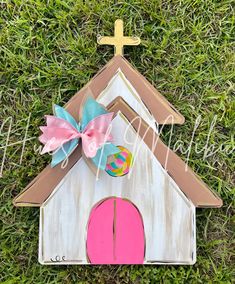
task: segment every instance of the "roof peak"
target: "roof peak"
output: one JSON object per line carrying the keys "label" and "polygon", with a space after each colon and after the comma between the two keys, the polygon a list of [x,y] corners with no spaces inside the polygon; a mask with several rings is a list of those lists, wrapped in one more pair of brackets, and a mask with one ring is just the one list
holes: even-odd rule
{"label": "roof peak", "polygon": [[73,104],[76,104],[78,108],[83,98],[89,87],[96,99],[99,95],[106,87],[118,70],[119,68],[130,83],[135,89],[139,95],[142,101],[146,106],[149,111],[153,116],[158,124],[183,124],[185,120],[184,118],[164,96],[162,96],[156,88],[127,61],[124,57],[120,55],[116,55],[77,93],[74,95],[66,105],[67,110],[76,118],[77,114],[77,111],[73,112]]}

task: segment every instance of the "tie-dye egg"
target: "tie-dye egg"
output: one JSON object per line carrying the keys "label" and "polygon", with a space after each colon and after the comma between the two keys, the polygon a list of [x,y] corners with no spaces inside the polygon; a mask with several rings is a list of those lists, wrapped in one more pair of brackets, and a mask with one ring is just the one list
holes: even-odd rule
{"label": "tie-dye egg", "polygon": [[120,152],[111,156],[108,158],[108,162],[106,165],[106,172],[110,175],[114,177],[118,177],[126,175],[129,171],[131,167],[132,163],[132,155],[130,151],[124,147],[122,146],[117,146],[120,150]]}

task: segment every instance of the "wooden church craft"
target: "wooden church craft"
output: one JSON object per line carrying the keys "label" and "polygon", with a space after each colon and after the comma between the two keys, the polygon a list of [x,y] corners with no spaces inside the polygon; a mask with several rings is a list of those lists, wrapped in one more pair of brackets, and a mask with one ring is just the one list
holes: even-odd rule
{"label": "wooden church craft", "polygon": [[[14,200],[14,206],[23,206],[40,207],[39,254],[39,263],[44,264],[194,264],[196,260],[196,207],[222,207],[222,201],[188,166],[171,150],[159,138],[156,125],[167,124],[183,124],[184,118],[123,56],[123,45],[134,45],[140,42],[139,38],[124,37],[122,20],[116,20],[115,25],[115,37],[102,37],[97,40],[101,44],[113,44],[116,49],[115,56],[100,70],[96,76],[67,103],[64,110],[57,108],[55,112],[57,117],[49,118],[47,128],[43,128],[44,135],[51,135],[50,128],[63,127],[67,134],[68,156],[66,162],[64,160],[52,166],[48,165]],[[118,148],[105,160],[105,169],[100,171],[97,177],[89,163],[101,148],[112,143]],[[102,132],[107,126],[98,131],[95,127],[96,119],[100,120],[112,112],[111,130],[112,140],[104,139]],[[103,138],[102,143],[96,143],[96,153],[89,156],[85,147],[90,147],[92,143],[85,145],[85,139],[92,140],[95,135]],[[93,113],[86,100],[90,93],[94,97],[91,102],[99,111],[83,126],[84,117]],[[44,137],[42,142],[49,143]],[[49,150],[54,148],[47,144]],[[79,113],[82,108],[83,114]],[[92,120],[93,126],[89,125]]]}

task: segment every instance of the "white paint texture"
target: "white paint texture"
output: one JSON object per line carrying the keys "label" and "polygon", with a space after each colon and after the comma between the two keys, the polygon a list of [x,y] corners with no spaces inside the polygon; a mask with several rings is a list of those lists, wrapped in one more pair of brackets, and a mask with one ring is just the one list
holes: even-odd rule
{"label": "white paint texture", "polygon": [[[55,259],[56,256],[63,257],[67,261],[59,262],[55,264],[87,264],[86,251],[86,245],[87,223],[91,209],[96,203],[105,198],[112,196],[122,197],[131,200],[138,208],[143,218],[146,242],[145,264],[155,263],[162,264],[166,262],[178,264],[184,263],[191,264],[195,262],[195,207],[184,195],[173,180],[162,167],[145,143],[140,141],[139,137],[133,129],[129,128],[127,135],[128,141],[136,142],[136,137],[141,144],[139,153],[136,157],[131,175],[117,178],[111,177],[105,172],[102,173],[98,181],[86,164],[83,159],[79,160],[55,189],[49,198],[42,206],[40,210],[40,232],[39,261],[44,264],[51,263],[50,259]],[[127,126],[127,122],[120,113],[114,118],[112,133],[114,138],[115,144],[124,146],[133,152],[134,146],[128,144],[124,141],[124,137],[120,133],[124,134]]]}
{"label": "white paint texture", "polygon": [[102,91],[100,95],[98,96],[97,101],[105,106],[108,106],[112,101],[118,97],[122,97],[125,102],[132,107],[135,111],[142,119],[146,121],[146,122],[152,129],[156,131],[156,122],[154,118],[150,113],[147,108],[142,101],[139,95],[136,91],[134,87],[132,85],[127,79],[120,69],[119,69],[115,75],[110,81],[106,88]]}

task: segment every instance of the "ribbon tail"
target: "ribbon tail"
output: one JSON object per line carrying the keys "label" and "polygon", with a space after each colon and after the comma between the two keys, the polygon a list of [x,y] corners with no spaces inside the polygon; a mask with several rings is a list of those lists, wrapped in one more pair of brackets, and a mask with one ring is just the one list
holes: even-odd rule
{"label": "ribbon tail", "polygon": [[77,138],[66,143],[60,148],[54,152],[52,156],[51,167],[54,167],[66,159],[69,159],[69,157],[71,154],[75,149],[78,145],[79,141]]}
{"label": "ribbon tail", "polygon": [[108,156],[113,155],[120,152],[120,149],[113,144],[111,143],[106,143],[104,146],[99,149],[98,150],[95,157],[93,158],[92,159],[92,160],[96,167],[102,170],[105,170],[107,162],[107,160]]}

